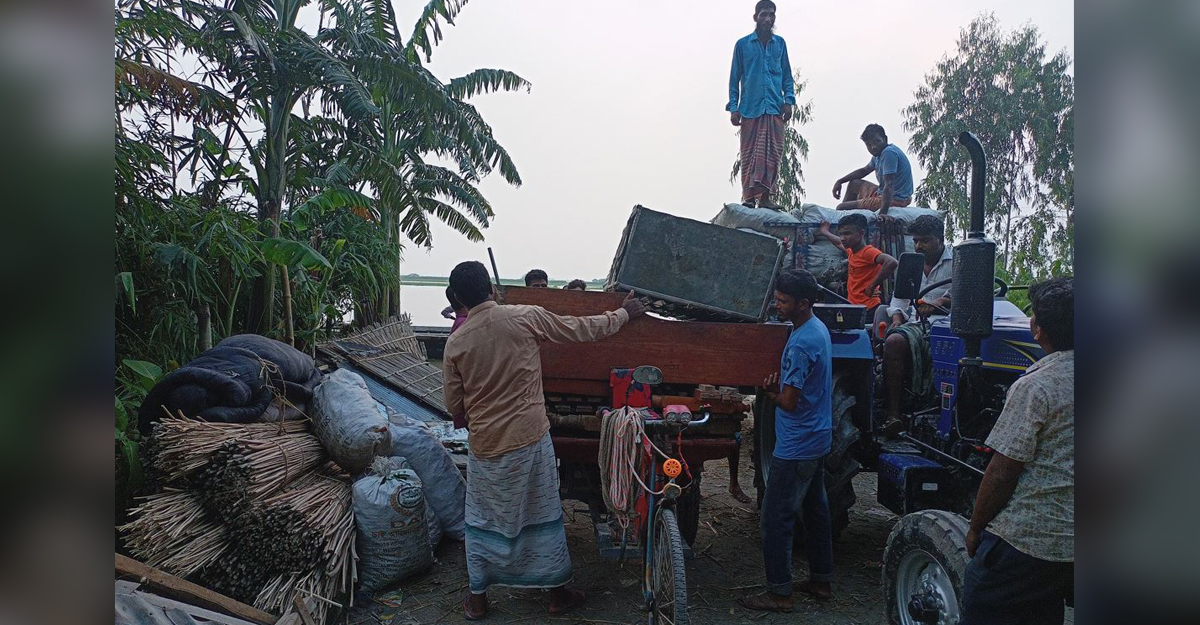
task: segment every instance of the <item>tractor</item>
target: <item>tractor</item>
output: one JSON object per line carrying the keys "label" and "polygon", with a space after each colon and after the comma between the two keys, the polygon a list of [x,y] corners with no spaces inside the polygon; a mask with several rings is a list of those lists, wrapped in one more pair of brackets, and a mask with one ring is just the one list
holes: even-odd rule
{"label": "tractor", "polygon": [[[929,336],[934,386],[933,399],[907,407],[902,418],[902,432],[890,437],[884,434],[881,365],[863,322],[861,306],[817,304],[813,309],[830,329],[834,368],[832,449],[826,460],[826,483],[836,536],[849,522],[848,510],[856,501],[852,480],[861,470],[877,473],[877,498],[880,504],[901,517],[889,536],[883,557],[882,583],[890,623],[908,624],[953,624],[959,621],[964,571],[968,561],[965,540],[974,499],[992,451],[983,443],[1004,406],[1007,389],[1026,369],[1045,354],[1032,338],[1027,315],[1004,297],[1010,288],[994,275],[996,245],[984,236],[984,185],[987,161],[977,137],[966,131],[958,139],[971,155],[971,219],[967,238],[955,245],[951,285],[952,315],[933,321]],[[758,397],[754,406],[754,459],[756,484],[761,497],[774,444],[774,406],[766,397]],[[923,262],[919,254],[902,254],[895,284],[895,296],[915,301],[944,281],[919,288]]]}

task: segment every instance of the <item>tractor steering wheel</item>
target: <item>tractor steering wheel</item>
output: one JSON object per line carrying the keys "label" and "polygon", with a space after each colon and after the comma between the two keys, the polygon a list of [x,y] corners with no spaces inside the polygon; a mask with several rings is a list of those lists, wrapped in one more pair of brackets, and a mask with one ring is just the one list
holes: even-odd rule
{"label": "tractor steering wheel", "polygon": [[[952,283],[953,278],[949,278],[928,285],[919,292],[917,298],[918,300],[922,298],[930,291],[936,288]],[[996,297],[1005,297],[1009,288],[1007,283],[999,277],[993,277],[997,287],[993,294]]]}
{"label": "tractor steering wheel", "polygon": [[[916,299],[919,301],[930,291],[936,288],[947,285],[952,283],[953,279],[949,278],[928,285],[924,288],[920,290]],[[1008,284],[1000,278],[994,276],[994,282],[998,285],[992,296],[1001,298],[1005,297],[1008,291]],[[950,311],[940,306],[926,302],[944,314],[949,315]]]}

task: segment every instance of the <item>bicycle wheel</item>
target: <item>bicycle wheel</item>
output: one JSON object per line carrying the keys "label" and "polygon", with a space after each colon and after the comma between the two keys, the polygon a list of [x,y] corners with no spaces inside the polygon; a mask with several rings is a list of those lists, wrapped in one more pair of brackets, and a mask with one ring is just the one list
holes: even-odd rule
{"label": "bicycle wheel", "polygon": [[686,625],[690,623],[688,612],[686,575],[684,561],[684,545],[674,511],[668,508],[662,508],[656,516],[654,527],[654,541],[652,569],[653,599],[650,622],[660,625]]}

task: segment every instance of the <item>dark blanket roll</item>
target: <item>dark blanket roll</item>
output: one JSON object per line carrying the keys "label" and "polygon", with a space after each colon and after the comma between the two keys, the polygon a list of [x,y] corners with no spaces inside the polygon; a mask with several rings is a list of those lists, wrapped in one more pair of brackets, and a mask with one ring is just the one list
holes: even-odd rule
{"label": "dark blanket roll", "polygon": [[243,334],[227,338],[185,365],[163,377],[149,393],[139,412],[139,430],[148,435],[153,423],[164,415],[163,406],[173,415],[181,412],[186,416],[221,422],[251,422],[260,418],[274,397],[281,396],[293,403],[308,402],[321,376],[311,357],[284,343],[254,334]]}

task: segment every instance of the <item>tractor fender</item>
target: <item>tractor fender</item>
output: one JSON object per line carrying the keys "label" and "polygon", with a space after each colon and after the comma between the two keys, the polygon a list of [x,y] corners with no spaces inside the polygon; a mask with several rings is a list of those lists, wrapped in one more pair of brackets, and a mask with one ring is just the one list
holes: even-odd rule
{"label": "tractor fender", "polygon": [[854,330],[836,330],[830,332],[831,344],[831,355],[834,360],[874,360],[874,353],[869,335],[865,329],[858,329]]}

